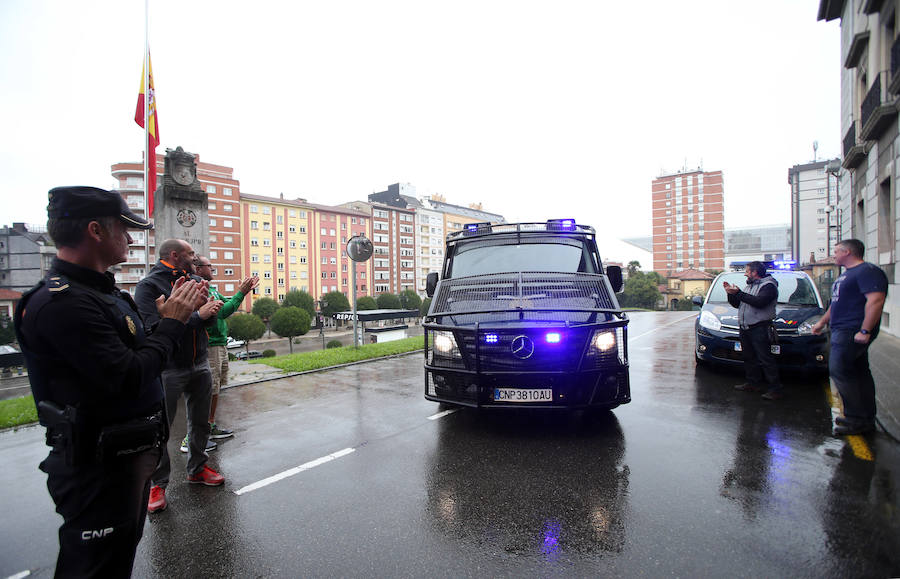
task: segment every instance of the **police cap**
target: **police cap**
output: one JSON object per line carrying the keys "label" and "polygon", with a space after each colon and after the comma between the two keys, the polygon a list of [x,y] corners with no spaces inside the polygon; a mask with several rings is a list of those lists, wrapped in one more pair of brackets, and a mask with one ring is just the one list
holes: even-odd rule
{"label": "police cap", "polygon": [[93,187],[83,186],[66,186],[51,189],[48,193],[49,203],[47,209],[48,217],[52,219],[71,219],[116,216],[130,228],[143,229],[152,229],[154,225],[150,221],[135,214],[130,210],[122,196],[117,193]]}

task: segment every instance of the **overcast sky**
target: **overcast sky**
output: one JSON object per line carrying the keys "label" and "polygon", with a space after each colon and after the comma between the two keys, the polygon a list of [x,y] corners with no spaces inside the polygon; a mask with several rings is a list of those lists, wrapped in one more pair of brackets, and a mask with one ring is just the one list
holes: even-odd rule
{"label": "overcast sky", "polygon": [[[818,0],[774,0],[755,2],[666,0],[641,2],[460,0],[449,4],[424,1],[258,2],[215,0],[150,0],[150,41],[162,144],[157,152],[180,145],[205,161],[233,167],[243,192],[335,204],[362,198],[395,182],[411,182],[420,194],[441,193],[453,204],[483,203],[484,208],[518,222],[568,216],[597,228],[605,259],[634,259],[616,238],[650,235],[650,190],[653,177],[685,167],[724,171],[727,228],[790,222],[787,171],[794,164],[811,161],[816,140],[820,159],[840,155],[839,26],[816,21]],[[0,224],[45,222],[46,191],[56,185],[81,184],[112,188],[111,163],[142,159],[142,131],[133,121],[144,47],[144,1],[1,0],[0,19]]]}

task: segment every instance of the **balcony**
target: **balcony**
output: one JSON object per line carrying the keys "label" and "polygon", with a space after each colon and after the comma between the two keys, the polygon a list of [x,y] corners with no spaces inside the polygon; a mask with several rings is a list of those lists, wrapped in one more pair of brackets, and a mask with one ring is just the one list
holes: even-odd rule
{"label": "balcony", "polygon": [[887,89],[887,80],[888,70],[878,73],[861,106],[860,117],[860,140],[864,141],[875,140],[881,136],[889,125],[897,120],[897,110],[892,99],[888,98]]}
{"label": "balcony", "polygon": [[854,121],[844,137],[843,142],[843,153],[844,159],[841,165],[846,169],[850,170],[859,166],[866,157],[867,153],[867,148],[864,142],[861,143],[857,141],[857,123]]}
{"label": "balcony", "polygon": [[898,94],[900,91],[900,36],[894,42],[891,48],[891,83],[889,87],[889,92],[892,94]]}

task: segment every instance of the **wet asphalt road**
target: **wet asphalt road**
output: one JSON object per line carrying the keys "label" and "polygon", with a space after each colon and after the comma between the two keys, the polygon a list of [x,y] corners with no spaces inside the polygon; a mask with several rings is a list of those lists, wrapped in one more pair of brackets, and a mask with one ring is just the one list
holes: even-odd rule
{"label": "wet asphalt road", "polygon": [[[849,443],[832,437],[826,380],[786,377],[791,396],[776,404],[730,388],[742,375],[694,368],[692,314],[673,312],[633,314],[630,329],[632,403],[592,420],[563,415],[453,413],[434,418],[443,408],[425,400],[421,354],[230,389],[220,399],[219,422],[237,429],[237,437],[222,442],[210,460],[228,479],[223,488],[188,486],[175,475],[184,472],[185,457],[174,446],[184,433],[184,415],[178,415],[173,436],[173,475],[167,510],[149,517],[134,569],[135,577],[468,576],[884,577],[900,575],[900,451],[881,434]],[[56,553],[57,518],[36,465],[46,453],[41,428],[0,433],[3,539],[0,543],[0,578],[29,569],[37,577],[51,577]],[[260,487],[250,486],[296,467],[300,471]]]}

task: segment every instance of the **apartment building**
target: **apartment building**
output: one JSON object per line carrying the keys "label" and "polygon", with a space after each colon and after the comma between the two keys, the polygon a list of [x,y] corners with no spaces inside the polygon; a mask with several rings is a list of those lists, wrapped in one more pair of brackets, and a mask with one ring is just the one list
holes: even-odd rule
{"label": "apartment building", "polygon": [[[309,293],[317,300],[330,291],[339,291],[351,298],[352,262],[346,254],[346,242],[354,235],[361,234],[371,237],[371,220],[368,213],[346,208],[314,204],[300,198],[290,199],[244,194],[240,197],[243,221],[242,244],[247,257],[246,266],[251,275],[259,275],[260,282],[251,300],[244,304],[249,310],[253,301],[264,296],[281,301],[288,292],[295,289]],[[357,265],[357,296],[371,295],[372,260]]]}
{"label": "apartment building", "polygon": [[27,291],[45,277],[56,254],[56,248],[44,226],[30,225],[18,223],[0,228],[0,289],[21,293]]}
{"label": "apartment building", "polygon": [[[200,161],[199,155],[194,154],[197,178],[208,196],[209,258],[213,266],[213,286],[225,295],[233,293],[242,277],[246,277],[240,239],[240,183],[234,177],[233,168]],[[135,231],[130,233],[134,241],[130,247],[127,261],[119,266],[116,272],[117,283],[121,288],[133,293],[138,281],[146,275],[145,264],[149,262],[151,269],[158,259],[155,235],[151,232]],[[141,216],[145,215],[143,162],[124,162],[111,165],[111,174],[116,181],[113,189],[122,195],[131,210]],[[164,171],[165,155],[156,154],[157,182],[161,184]],[[149,234],[149,259],[145,252],[146,238]]]}
{"label": "apartment building", "polygon": [[722,171],[684,170],[677,173],[662,175],[652,181],[652,212],[653,270],[670,277],[677,273],[688,269],[707,270],[723,270],[725,266],[724,235],[724,187]]}
{"label": "apartment building", "polygon": [[897,257],[900,252],[900,242],[897,237],[897,181],[900,177],[900,145],[897,102],[900,97],[900,37],[896,21],[900,1],[847,0],[819,0],[818,19],[829,21],[840,18],[841,40],[840,66],[841,82],[841,111],[835,111],[841,118],[843,159],[836,175],[837,217],[838,238],[858,238],[866,244],[866,260],[876,264],[886,272],[890,283],[881,323],[882,330],[894,335],[900,335],[900,324],[891,324],[900,317],[900,293],[897,281]]}
{"label": "apartment building", "polygon": [[828,169],[839,166],[841,159],[833,159],[794,165],[788,172],[788,180],[791,190],[791,215],[792,225],[791,252],[797,261],[804,264],[821,260],[831,255],[831,249],[838,239],[837,214],[835,210],[837,186],[837,180]]}

